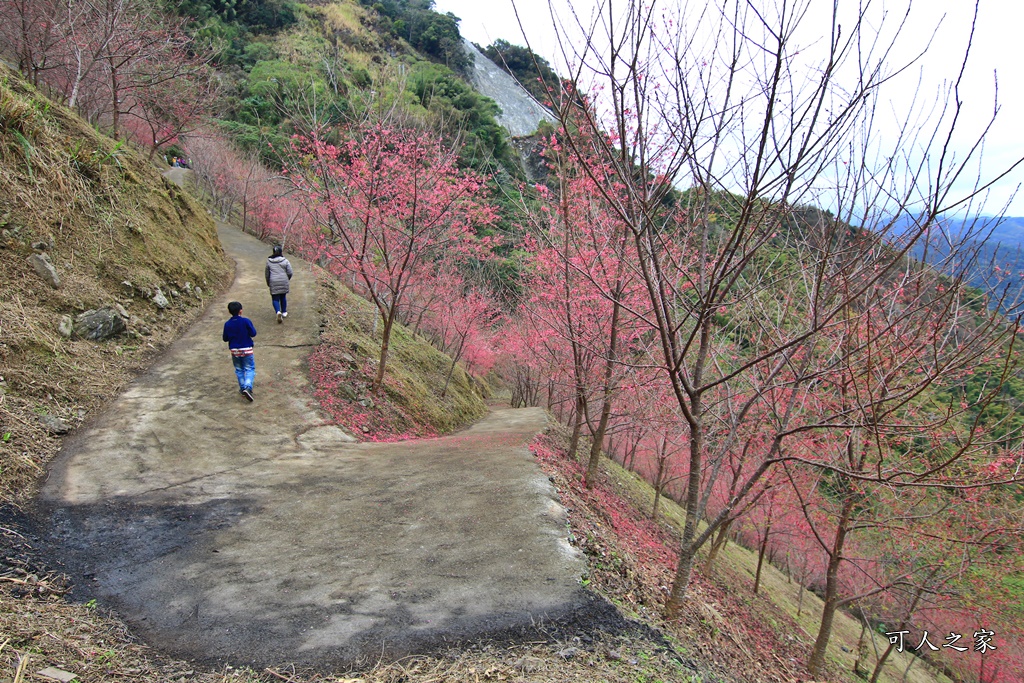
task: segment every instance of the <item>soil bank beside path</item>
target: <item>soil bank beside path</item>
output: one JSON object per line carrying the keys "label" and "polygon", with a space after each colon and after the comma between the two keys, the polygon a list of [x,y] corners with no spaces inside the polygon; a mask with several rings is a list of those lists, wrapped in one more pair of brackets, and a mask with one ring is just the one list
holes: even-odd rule
{"label": "soil bank beside path", "polygon": [[[68,440],[52,468],[34,513],[37,529],[76,582],[76,595],[115,609],[151,645],[170,654],[208,661],[263,666],[292,662],[314,666],[357,666],[459,640],[513,632],[544,620],[581,617],[591,602],[578,583],[585,564],[568,542],[564,510],[525,446],[547,420],[540,409],[497,410],[470,429],[449,437],[401,443],[358,444],[318,414],[302,364],[318,336],[315,281],[307,264],[289,255],[295,271],[286,322],[277,324],[262,272],[270,247],[222,223],[217,227],[224,249],[237,262],[235,283],[150,371],[136,380],[106,413]],[[229,300],[239,300],[257,328],[255,404],[240,396],[222,331]]]}

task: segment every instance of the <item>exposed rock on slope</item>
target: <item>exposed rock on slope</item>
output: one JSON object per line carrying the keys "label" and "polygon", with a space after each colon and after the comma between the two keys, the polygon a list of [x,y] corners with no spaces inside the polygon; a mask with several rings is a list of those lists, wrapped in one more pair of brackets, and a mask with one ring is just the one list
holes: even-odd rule
{"label": "exposed rock on slope", "polygon": [[554,122],[554,116],[518,84],[513,77],[492,62],[468,41],[464,41],[465,50],[473,57],[473,66],[469,69],[468,78],[471,85],[482,94],[495,100],[503,112],[498,118],[498,122],[507,128],[512,137],[528,136],[535,132],[539,123],[543,120]]}

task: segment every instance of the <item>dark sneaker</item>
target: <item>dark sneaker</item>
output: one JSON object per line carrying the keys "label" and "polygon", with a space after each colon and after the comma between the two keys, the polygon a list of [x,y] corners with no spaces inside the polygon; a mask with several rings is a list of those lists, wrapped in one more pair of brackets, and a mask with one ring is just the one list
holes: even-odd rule
{"label": "dark sneaker", "polygon": [[277,315],[277,321],[280,325],[283,321],[283,314],[280,312],[278,312]]}
{"label": "dark sneaker", "polygon": [[241,392],[244,396],[249,402],[253,402],[254,401],[254,397],[250,389],[246,389],[241,391]]}

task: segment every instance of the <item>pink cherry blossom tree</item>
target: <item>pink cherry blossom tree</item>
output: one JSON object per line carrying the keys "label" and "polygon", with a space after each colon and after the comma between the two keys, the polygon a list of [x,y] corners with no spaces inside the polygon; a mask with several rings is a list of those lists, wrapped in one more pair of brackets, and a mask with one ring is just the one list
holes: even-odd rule
{"label": "pink cherry blossom tree", "polygon": [[[644,363],[659,370],[686,426],[684,524],[676,573],[666,610],[678,615],[698,550],[767,491],[771,475],[787,462],[840,474],[853,490],[881,486],[909,490],[998,485],[983,465],[990,455],[974,416],[997,398],[1000,377],[963,407],[938,412],[916,410],[915,400],[995,355],[1012,354],[1013,322],[978,301],[958,275],[944,275],[907,257],[948,211],[980,208],[973,203],[1000,172],[953,192],[975,172],[984,127],[967,158],[954,156],[951,141],[961,122],[957,84],[949,86],[949,107],[928,120],[912,106],[886,144],[899,153],[878,151],[878,96],[909,64],[891,64],[903,25],[876,24],[869,8],[836,5],[814,29],[807,5],[730,1],[689,15],[638,1],[602,8],[581,42],[561,41],[576,65],[571,82],[595,85],[592,97],[568,93],[558,105],[560,143],[592,179],[594,188],[629,232],[629,262],[635,263],[648,312],[639,314],[654,341]],[[956,446],[935,463],[926,447],[897,448],[903,429],[922,431]],[[826,616],[808,666],[819,674],[830,629]],[[961,264],[977,257],[970,242],[954,245]],[[587,282],[607,301],[613,293],[595,279]]]}
{"label": "pink cherry blossom tree", "polygon": [[443,266],[454,268],[467,259],[486,259],[497,239],[478,236],[478,231],[495,222],[495,209],[485,201],[486,188],[482,178],[458,167],[457,148],[429,131],[387,118],[354,126],[339,142],[330,142],[327,130],[317,130],[294,141],[298,161],[286,170],[305,203],[313,224],[303,239],[332,270],[358,278],[364,293],[376,308],[382,325],[381,349],[374,386],[379,391],[384,379],[393,325],[414,283],[432,278]]}

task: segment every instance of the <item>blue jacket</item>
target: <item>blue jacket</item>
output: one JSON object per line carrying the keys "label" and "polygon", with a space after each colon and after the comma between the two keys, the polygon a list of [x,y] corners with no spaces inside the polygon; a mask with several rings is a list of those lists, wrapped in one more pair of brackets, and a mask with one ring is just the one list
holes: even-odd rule
{"label": "blue jacket", "polygon": [[228,343],[233,356],[244,356],[253,354],[253,345],[252,338],[256,336],[257,332],[251,321],[240,315],[235,315],[224,323],[223,340]]}

